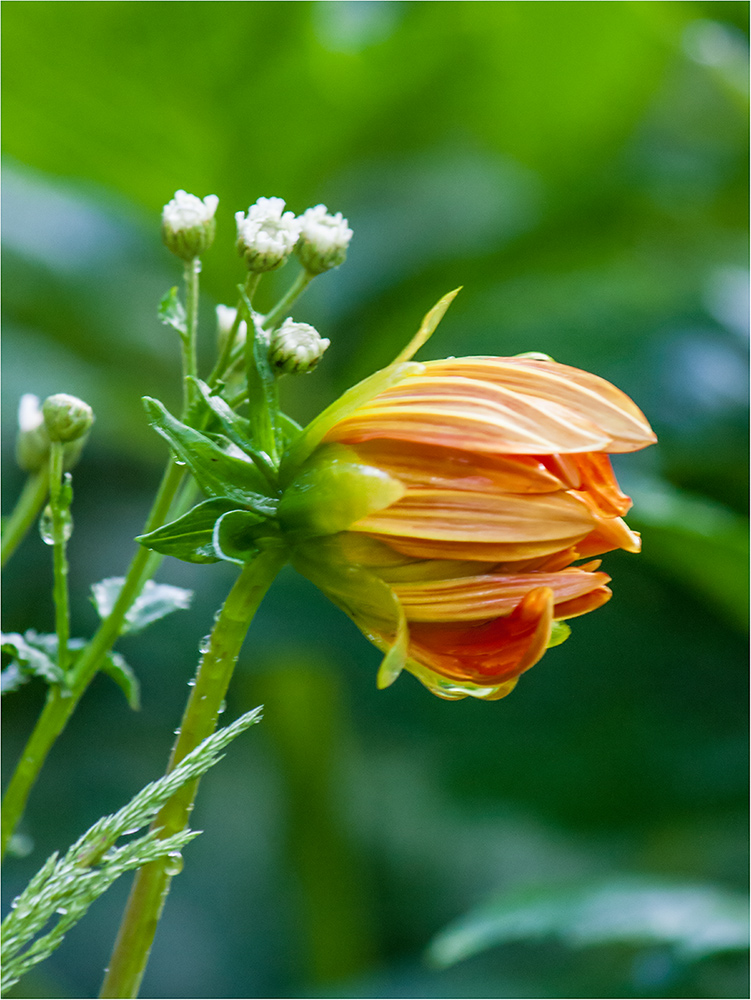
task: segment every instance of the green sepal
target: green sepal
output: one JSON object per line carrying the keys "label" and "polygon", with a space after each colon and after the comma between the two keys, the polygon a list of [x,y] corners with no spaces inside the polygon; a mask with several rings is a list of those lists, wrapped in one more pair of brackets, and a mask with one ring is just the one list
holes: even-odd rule
{"label": "green sepal", "polygon": [[251,511],[243,510],[232,510],[219,517],[214,526],[212,543],[214,551],[220,559],[242,565],[254,558],[258,554],[260,538],[267,537],[275,532],[269,530],[271,526],[267,519]]}
{"label": "green sepal", "polygon": [[178,291],[177,287],[173,287],[161,298],[158,309],[158,317],[163,324],[171,326],[184,338],[188,336],[187,325],[187,319],[185,309],[178,297]]}
{"label": "green sepal", "polygon": [[551,636],[547,644],[547,648],[552,648],[561,644],[571,635],[571,627],[564,621],[560,621],[554,620],[552,624]]}
{"label": "green sepal", "polygon": [[192,563],[213,563],[219,561],[222,557],[216,553],[213,543],[213,535],[216,522],[225,514],[236,509],[237,505],[235,501],[225,496],[203,502],[194,507],[180,518],[149,533],[137,536],[136,540],[142,545],[161,553]]}
{"label": "green sepal", "polygon": [[285,531],[294,537],[310,537],[333,534],[348,529],[351,524],[372,512],[383,509],[402,497],[406,491],[404,485],[380,469],[361,462],[355,452],[345,446],[333,444],[321,446],[299,471],[295,479],[286,489],[279,503],[279,522]]}
{"label": "green sepal", "polygon": [[133,670],[119,653],[111,652],[104,657],[100,670],[111,677],[124,693],[130,707],[135,711],[140,710],[140,684]]}
{"label": "green sepal", "polygon": [[[147,580],[138,596],[132,603],[125,616],[120,633],[136,633],[176,610],[189,609],[194,592],[187,589],[153,581]],[[105,578],[91,586],[91,599],[101,619],[107,618],[111,613],[124,585],[124,577]]]}
{"label": "green sepal", "polygon": [[268,484],[252,462],[230,454],[223,450],[213,441],[200,432],[173,417],[159,401],[149,397],[144,397],[144,403],[152,425],[167,441],[192,472],[200,488],[213,497],[228,497],[240,505],[274,514],[274,501],[265,494]]}
{"label": "green sepal", "polygon": [[[11,661],[3,671],[0,677],[0,689],[3,694],[15,690],[33,676],[38,676],[51,685],[65,685],[65,675],[56,662],[57,636],[40,634],[28,629],[24,635],[16,633],[0,633],[0,649],[12,657]],[[69,644],[73,649],[75,640]]]}

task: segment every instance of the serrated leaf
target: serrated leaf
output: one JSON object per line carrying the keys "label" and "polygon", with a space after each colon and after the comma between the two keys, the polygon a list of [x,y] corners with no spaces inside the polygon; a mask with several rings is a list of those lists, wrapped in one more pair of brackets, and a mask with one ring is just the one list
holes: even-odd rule
{"label": "serrated leaf", "polygon": [[172,326],[183,337],[187,337],[187,321],[185,309],[179,299],[177,287],[173,287],[164,295],[160,301],[158,309],[158,317],[163,324]]}
{"label": "serrated leaf", "polygon": [[0,637],[2,652],[10,654],[13,658],[7,669],[11,671],[4,679],[3,691],[13,690],[24,682],[18,680],[17,673],[28,676],[39,676],[49,684],[61,685],[65,683],[64,673],[47,652],[28,640],[28,633],[24,636],[17,633],[2,633]]}
{"label": "serrated leaf", "polygon": [[257,542],[262,535],[268,535],[268,522],[253,512],[244,510],[235,510],[223,514],[216,522],[213,533],[213,548],[222,560],[233,562],[241,565],[255,557],[258,551]]}
{"label": "serrated leaf", "polygon": [[174,418],[159,401],[145,396],[144,403],[154,428],[164,437],[190,469],[200,487],[212,497],[229,497],[240,505],[273,515],[276,503],[264,493],[269,485],[251,461],[229,455],[203,434]]}
{"label": "serrated leaf", "polygon": [[711,885],[682,884],[651,879],[623,878],[610,881],[556,889],[516,891],[480,905],[442,931],[431,943],[428,956],[437,965],[445,967],[495,946],[512,941],[556,938],[572,948],[617,943],[636,945],[666,945],[674,948],[678,956],[686,960],[695,960],[714,953],[748,948],[748,900]]}
{"label": "serrated leaf", "polygon": [[101,670],[113,679],[124,693],[131,709],[138,711],[140,707],[140,684],[133,670],[119,653],[109,652],[102,663]]}
{"label": "serrated leaf", "polygon": [[146,547],[167,555],[192,563],[211,563],[219,561],[220,557],[216,553],[213,546],[213,535],[215,523],[223,514],[236,509],[236,503],[228,498],[217,498],[203,502],[194,507],[180,518],[149,533],[138,536],[136,540]]}
{"label": "serrated leaf", "polygon": [[[185,589],[149,580],[126,614],[122,633],[135,633],[176,610],[188,609],[194,592]],[[100,617],[105,618],[110,614],[123,586],[124,578],[118,577],[105,579],[91,586],[92,598]]]}

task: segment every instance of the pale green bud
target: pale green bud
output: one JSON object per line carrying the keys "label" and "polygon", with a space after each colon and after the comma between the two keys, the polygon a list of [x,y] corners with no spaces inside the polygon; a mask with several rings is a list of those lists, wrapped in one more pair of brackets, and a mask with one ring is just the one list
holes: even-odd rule
{"label": "pale green bud", "polygon": [[82,438],[89,430],[94,420],[94,415],[90,406],[75,396],[64,393],[60,393],[47,397],[42,406],[42,412],[47,433],[51,441],[70,442]]}
{"label": "pale green bud", "polygon": [[342,264],[345,260],[349,244],[354,232],[348,227],[348,223],[341,213],[329,214],[326,206],[321,204],[306,210],[300,218],[301,226],[301,234],[295,251],[301,263],[310,274],[318,274]]}
{"label": "pale green bud", "polygon": [[215,232],[215,214],[219,200],[216,195],[208,195],[202,200],[198,197],[179,189],[171,201],[165,205],[162,214],[162,233],[163,241],[170,251],[187,261],[199,256],[213,244]]}
{"label": "pale green bud", "polygon": [[237,212],[235,216],[237,227],[237,249],[252,272],[264,272],[277,269],[285,263],[297,243],[300,233],[300,222],[291,211],[284,211],[285,203],[283,199],[274,197],[268,198],[262,197],[248,209],[247,218],[244,212]]}
{"label": "pale green bud", "polygon": [[295,322],[291,319],[287,319],[271,336],[269,354],[269,361],[272,367],[284,373],[308,373],[316,367],[330,343],[329,339],[322,338],[314,327],[308,324]]}

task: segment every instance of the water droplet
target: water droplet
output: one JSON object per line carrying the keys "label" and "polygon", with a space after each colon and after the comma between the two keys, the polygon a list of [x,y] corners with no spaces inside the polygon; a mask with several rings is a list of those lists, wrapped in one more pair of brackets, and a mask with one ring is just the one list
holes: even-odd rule
{"label": "water droplet", "polygon": [[189,688],[193,688],[196,686],[196,682],[192,679],[188,681],[188,686]]}
{"label": "water droplet", "polygon": [[[41,537],[45,544],[51,545],[55,545],[55,536],[53,524],[53,516],[51,507],[47,504],[40,518],[39,525],[39,529]],[[72,534],[73,528],[73,522],[70,514],[67,510],[62,513],[63,536],[65,541],[69,540]]]}
{"label": "water droplet", "polygon": [[179,467],[183,467],[187,464],[183,461],[175,459],[175,465]]}
{"label": "water droplet", "polygon": [[179,736],[181,733],[181,728],[178,728],[173,731],[174,735]]}
{"label": "water droplet", "polygon": [[210,647],[211,640],[211,636],[212,635],[208,634],[201,639],[199,643],[199,652],[202,654],[206,654]]}
{"label": "water droplet", "polygon": [[226,701],[224,700],[223,699],[219,706],[217,714],[221,714],[225,712],[226,710]]}
{"label": "water droplet", "polygon": [[68,913],[68,909],[65,907],[61,907],[57,908],[56,913],[61,915],[65,915]]}
{"label": "water droplet", "polygon": [[181,873],[184,863],[182,855],[179,851],[172,851],[166,855],[165,873],[171,877]]}

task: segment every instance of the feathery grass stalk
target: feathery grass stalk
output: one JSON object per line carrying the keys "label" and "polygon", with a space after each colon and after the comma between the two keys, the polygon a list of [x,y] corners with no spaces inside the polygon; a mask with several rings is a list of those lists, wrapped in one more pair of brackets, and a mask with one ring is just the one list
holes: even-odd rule
{"label": "feathery grass stalk", "polygon": [[18,501],[7,521],[2,534],[0,565],[5,565],[38,517],[47,497],[49,482],[49,469],[46,464],[42,469],[28,476]]}
{"label": "feathery grass stalk", "polygon": [[[245,565],[228,596],[214,627],[208,647],[201,660],[167,769],[169,773],[204,739],[213,732],[247,630],[261,601],[287,557],[282,549],[268,548],[261,551],[255,559]],[[143,866],[136,876],[100,995],[104,998],[133,998],[137,996],[172,877],[168,859],[161,859]],[[186,825],[196,796],[198,781],[193,781],[181,787],[163,807],[153,822],[152,829],[158,829],[158,837],[165,838],[180,832]]]}

